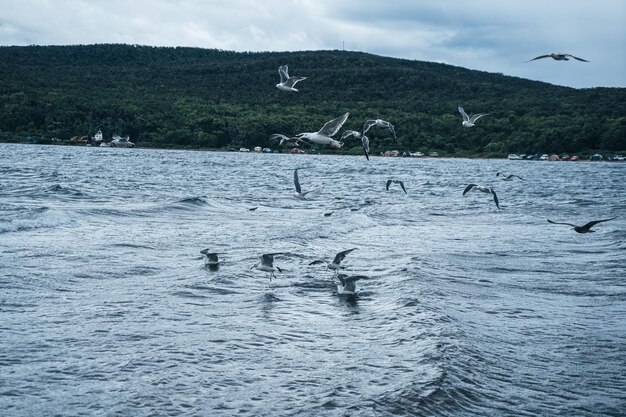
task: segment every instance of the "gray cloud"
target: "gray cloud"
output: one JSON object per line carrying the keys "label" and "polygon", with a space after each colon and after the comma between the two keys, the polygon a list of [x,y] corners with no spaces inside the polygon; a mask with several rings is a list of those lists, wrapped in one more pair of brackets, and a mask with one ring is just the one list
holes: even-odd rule
{"label": "gray cloud", "polygon": [[[262,2],[255,0],[204,1],[200,0],[107,0],[5,0],[0,25],[0,45],[122,43],[162,46],[191,46],[242,51],[284,51],[346,48],[393,57],[433,61],[575,87],[626,86],[626,2],[622,0],[606,0],[594,2],[583,0],[526,0],[522,2],[504,2],[496,0],[459,1],[445,0],[420,1],[402,0],[382,2],[378,0],[267,0]],[[589,59],[591,63],[544,61],[525,63],[531,57],[555,51],[563,51]]]}

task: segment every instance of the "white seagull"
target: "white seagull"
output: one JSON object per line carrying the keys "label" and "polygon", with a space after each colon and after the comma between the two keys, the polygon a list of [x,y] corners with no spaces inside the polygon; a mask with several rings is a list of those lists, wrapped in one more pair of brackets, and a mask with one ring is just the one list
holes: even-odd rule
{"label": "white seagull", "polygon": [[521,180],[525,180],[523,178],[517,175],[513,174],[509,174],[508,176],[502,173],[498,172],[497,172],[496,176],[502,176],[504,181],[510,181],[515,177]]}
{"label": "white seagull", "polygon": [[458,109],[463,118],[462,126],[469,128],[474,126],[476,121],[481,117],[490,114],[488,113],[482,113],[473,115],[470,117],[467,115],[463,108],[459,106]]}
{"label": "white seagull", "polygon": [[[353,248],[348,250],[337,253],[332,262],[327,263],[327,268],[333,270],[335,273],[335,277],[338,273],[338,272],[342,267],[340,264],[343,259],[351,252],[357,248]],[[323,260],[317,260],[310,263],[309,265],[319,264],[326,262]]]}
{"label": "white seagull", "polygon": [[300,186],[298,173],[298,169],[297,167],[294,171],[294,176],[293,176],[296,193],[295,192],[295,197],[301,199],[306,199],[306,195],[312,191],[314,190],[305,191],[307,192],[302,192],[301,186]]}
{"label": "white seagull", "polygon": [[371,127],[376,126],[388,128],[391,132],[395,141],[397,141],[395,130],[394,127],[391,123],[381,119],[372,119],[366,121],[363,127],[362,132],[351,130],[347,130],[342,134],[341,139],[343,140],[351,136],[357,139],[361,139],[363,150],[368,161],[369,159],[369,139],[366,135],[367,132]]}
{"label": "white seagull", "polygon": [[299,92],[295,87],[294,89],[295,84],[301,81],[306,79],[308,77],[298,77],[294,76],[290,77],[288,74],[288,66],[284,65],[279,67],[278,71],[280,76],[280,82],[276,86],[279,90],[284,91],[292,91]]}
{"label": "white seagull", "polygon": [[310,132],[300,133],[296,135],[299,139],[303,139],[321,145],[327,145],[334,149],[338,149],[343,146],[343,142],[332,139],[332,138],[341,128],[346,121],[350,113],[345,113],[345,114],[328,122],[317,132]]}
{"label": "white seagull", "polygon": [[203,256],[203,258],[205,262],[205,266],[214,267],[218,266],[219,262],[218,255],[222,253],[214,252],[209,252],[208,248],[201,251],[200,252]]}
{"label": "white seagull", "polygon": [[591,227],[599,223],[609,221],[614,219],[617,217],[615,217],[607,219],[590,221],[584,225],[580,226],[578,226],[570,223],[562,222],[556,222],[548,219],[547,221],[550,223],[555,224],[561,224],[565,225],[572,226],[574,231],[581,234],[585,233],[596,232],[593,230],[591,230]]}
{"label": "white seagull", "polygon": [[337,274],[337,278],[339,279],[340,283],[337,284],[338,294],[352,295],[356,294],[356,281],[369,277],[361,275],[352,276],[348,276],[344,274]]}
{"label": "white seagull", "polygon": [[536,60],[546,58],[551,58],[558,61],[568,61],[570,57],[583,62],[588,62],[590,61],[571,55],[572,54],[560,53],[551,53],[549,54],[541,55],[534,58],[525,62],[530,62]]}
{"label": "white seagull", "polygon": [[262,271],[271,273],[269,274],[270,282],[272,278],[276,278],[275,271],[282,272],[280,268],[274,265],[274,256],[281,253],[273,253],[271,254],[264,254],[260,256],[261,261],[253,266],[251,269],[255,268]]}
{"label": "white seagull", "polygon": [[498,209],[500,209],[499,204],[499,202],[496,194],[494,190],[491,188],[480,185],[474,184],[468,184],[464,190],[463,192],[463,196],[469,191],[474,188],[481,192],[488,193],[492,194],[493,196],[494,201]]}
{"label": "white seagull", "polygon": [[389,186],[393,183],[400,184],[401,187],[405,193],[406,195],[407,193],[403,181],[396,179],[388,179],[386,183],[386,188],[387,192],[389,190]]}
{"label": "white seagull", "polygon": [[273,134],[268,138],[271,140],[279,140],[278,148],[284,144],[287,146],[292,147],[298,147],[302,144],[301,143],[297,137],[287,137],[286,135],[280,134]]}

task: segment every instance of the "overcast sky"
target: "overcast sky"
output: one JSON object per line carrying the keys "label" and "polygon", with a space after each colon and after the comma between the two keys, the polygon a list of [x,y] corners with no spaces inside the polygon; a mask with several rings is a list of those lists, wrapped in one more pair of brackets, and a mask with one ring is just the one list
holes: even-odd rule
{"label": "overcast sky", "polygon": [[[63,45],[105,43],[121,43],[160,46],[187,46],[242,51],[288,51],[342,49],[365,52],[391,57],[438,62],[575,87],[626,87],[626,0],[401,0],[57,0],[0,0],[0,45]],[[589,63],[574,61],[563,62],[546,59],[525,63],[529,59],[552,52],[563,52],[587,59]]]}

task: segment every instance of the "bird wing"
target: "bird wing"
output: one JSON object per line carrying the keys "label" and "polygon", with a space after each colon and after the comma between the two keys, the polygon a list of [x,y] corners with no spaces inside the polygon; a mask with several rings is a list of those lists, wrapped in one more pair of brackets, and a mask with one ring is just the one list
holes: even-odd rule
{"label": "bird wing", "polygon": [[490,191],[493,196],[494,201],[498,209],[500,209],[499,202],[496,193],[493,189],[490,189]]}
{"label": "bird wing", "polygon": [[388,192],[389,188],[389,187],[392,182],[391,178],[390,180],[389,178],[386,183],[386,189]]}
{"label": "bird wing", "polygon": [[290,139],[290,138],[283,134],[273,134],[268,138],[271,140],[278,140],[285,141]]}
{"label": "bird wing", "polygon": [[469,121],[469,117],[468,116],[462,107],[460,107],[459,105],[458,110],[462,116],[464,121]]}
{"label": "bird wing", "polygon": [[331,137],[336,134],[346,121],[349,115],[349,111],[347,113],[326,123],[317,133],[324,136]]}
{"label": "bird wing", "polygon": [[596,224],[603,222],[609,221],[614,219],[617,217],[612,217],[614,218],[598,220],[591,221],[586,224],[582,226],[582,228],[587,229],[589,229]]}
{"label": "bird wing", "polygon": [[314,265],[322,263],[326,263],[325,262],[324,260],[317,260],[310,262],[309,265]]}
{"label": "bird wing", "polygon": [[299,181],[298,173],[298,169],[296,168],[294,171],[294,178],[293,176],[295,188],[297,193],[301,193],[301,187]]}
{"label": "bird wing", "polygon": [[363,149],[367,160],[369,161],[369,139],[367,136],[363,135],[361,139]]}
{"label": "bird wing", "polygon": [[343,140],[351,136],[357,138],[362,135],[358,132],[353,130],[347,130],[345,131],[344,131],[341,137],[341,140]]}
{"label": "bird wing", "polygon": [[549,54],[544,55],[538,56],[528,61],[525,62],[529,62],[539,59],[551,57],[551,55]]}
{"label": "bird wing", "polygon": [[344,278],[346,276],[343,274],[338,274],[337,277],[341,283],[344,288],[345,288],[346,284],[346,282]]}
{"label": "bird wing", "polygon": [[570,54],[566,54],[566,56],[568,56],[580,61],[585,62],[590,62],[590,61],[574,56]]}
{"label": "bird wing", "polygon": [[284,65],[279,67],[278,71],[281,79],[281,83],[285,83],[289,78],[288,71],[288,66],[286,65]]}
{"label": "bird wing", "polygon": [[406,195],[407,193],[407,192],[404,185],[403,181],[401,181],[399,180],[398,182],[405,193]]}
{"label": "bird wing", "polygon": [[338,264],[344,259],[347,257],[345,256],[357,248],[353,248],[348,250],[347,250],[337,253],[333,261],[333,263]]}
{"label": "bird wing", "polygon": [[468,184],[465,189],[464,188],[463,195],[464,195],[474,187],[478,185],[476,184]]}
{"label": "bird wing", "polygon": [[496,176],[501,176],[499,175],[505,176],[505,175],[499,172],[498,173],[497,171]]}
{"label": "bird wing", "polygon": [[284,84],[287,87],[294,87],[297,82],[298,84],[298,82],[306,79],[308,77],[300,77],[292,76],[294,77],[289,77],[288,80],[285,81]]}
{"label": "bird wing", "polygon": [[554,224],[560,224],[567,225],[573,227],[578,227],[575,225],[570,223],[562,222],[556,222],[549,219],[547,219],[548,222]]}
{"label": "bird wing", "polygon": [[478,114],[474,115],[470,118],[470,122],[473,123],[481,117],[489,114],[487,113],[483,113],[485,114]]}
{"label": "bird wing", "polygon": [[521,180],[525,180],[523,178],[517,175],[513,174],[512,174],[508,176],[511,177],[516,177]]}

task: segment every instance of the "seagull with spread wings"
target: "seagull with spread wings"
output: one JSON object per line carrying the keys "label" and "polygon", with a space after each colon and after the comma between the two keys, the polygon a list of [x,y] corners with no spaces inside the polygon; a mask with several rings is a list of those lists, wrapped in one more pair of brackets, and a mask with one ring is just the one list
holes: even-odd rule
{"label": "seagull with spread wings", "polygon": [[333,139],[332,138],[341,128],[348,118],[350,113],[345,113],[345,114],[325,123],[323,127],[317,132],[308,132],[300,133],[295,136],[300,139],[321,145],[326,145],[334,149],[338,149],[342,147],[344,143]]}
{"label": "seagull with spread wings", "polygon": [[[356,250],[356,247],[351,249],[347,250],[337,253],[332,262],[327,263],[327,268],[332,270],[335,272],[335,276],[337,275],[339,270],[343,268],[340,264],[350,252]],[[315,260],[308,265],[313,265],[327,262],[323,260]]]}
{"label": "seagull with spread wings", "polygon": [[570,223],[562,222],[556,222],[549,219],[546,221],[553,224],[561,224],[570,226],[578,233],[584,234],[585,233],[596,232],[590,228],[599,223],[613,220],[617,217],[613,217],[613,218],[598,220],[591,221],[581,226],[575,225]]}
{"label": "seagull with spread wings", "polygon": [[372,120],[367,120],[364,124],[361,132],[352,130],[347,130],[342,134],[341,139],[343,140],[349,137],[353,137],[361,140],[362,146],[367,160],[369,160],[369,139],[366,135],[370,128],[374,126],[383,127],[389,129],[394,139],[397,140],[394,126],[390,122],[380,119],[370,119]]}
{"label": "seagull with spread wings", "polygon": [[575,59],[576,60],[584,62],[589,62],[589,61],[582,58],[577,57],[570,54],[562,53],[551,53],[549,54],[541,55],[534,58],[525,62],[530,62],[536,60],[546,58],[551,58],[558,61],[569,61],[570,57]]}
{"label": "seagull with spread wings", "polygon": [[471,117],[467,115],[463,108],[463,107],[458,106],[458,110],[462,116],[463,117],[462,126],[467,128],[472,127],[474,126],[476,121],[481,117],[490,114],[488,113],[481,113],[472,115]]}
{"label": "seagull with spread wings", "polygon": [[488,193],[493,195],[493,199],[498,209],[500,209],[499,204],[498,198],[494,190],[491,188],[484,186],[472,183],[467,185],[463,192],[463,196],[468,192],[473,189],[475,189],[484,193]]}
{"label": "seagull with spread wings", "polygon": [[283,91],[298,92],[298,90],[294,87],[298,82],[306,79],[308,77],[298,77],[294,76],[290,77],[288,74],[288,65],[281,65],[278,70],[280,77],[280,82],[276,86],[279,90]]}

